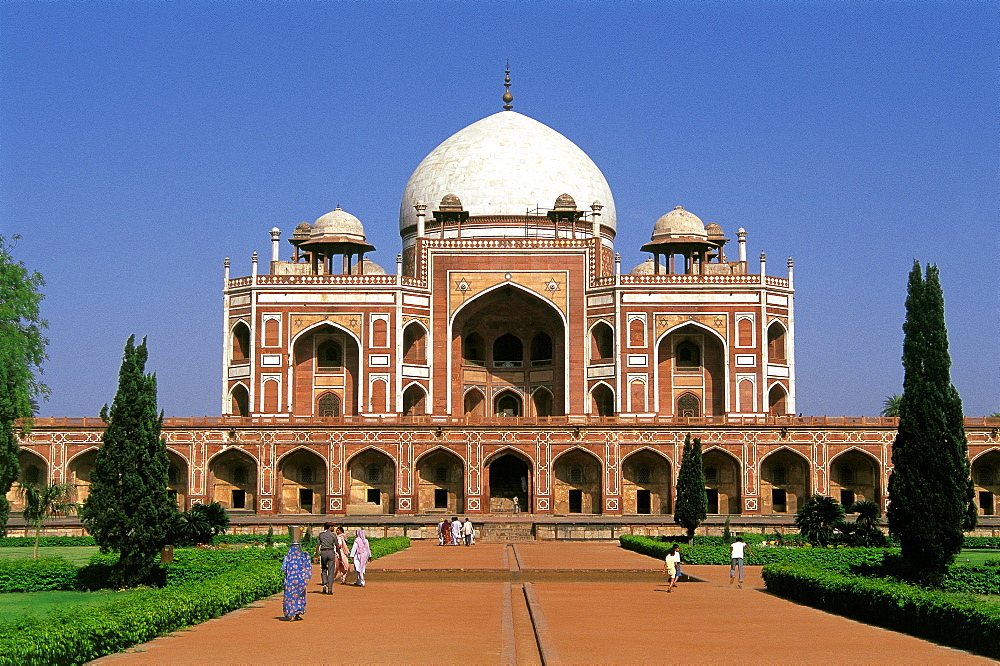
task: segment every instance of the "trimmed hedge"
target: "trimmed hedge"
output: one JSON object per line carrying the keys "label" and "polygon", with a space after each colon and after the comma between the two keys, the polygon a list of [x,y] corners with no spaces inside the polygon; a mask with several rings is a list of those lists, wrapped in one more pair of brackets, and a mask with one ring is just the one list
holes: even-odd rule
{"label": "trimmed hedge", "polygon": [[965,536],[963,543],[963,548],[976,549],[1000,549],[1000,537],[987,537]]}
{"label": "trimmed hedge", "polygon": [[[40,536],[39,541],[39,547],[93,546],[97,545],[93,537],[87,536]],[[35,539],[33,536],[6,536],[0,538],[0,547],[34,547]]]}
{"label": "trimmed hedge", "polygon": [[37,559],[16,558],[12,559],[0,559],[0,593],[64,590],[74,589],[79,569],[63,557],[45,557]]}
{"label": "trimmed hedge", "polygon": [[968,649],[993,658],[1000,658],[1000,603],[985,601],[974,596],[927,590],[912,585],[884,579],[854,576],[804,565],[772,564],[764,567],[763,575],[768,591],[820,609],[963,649]]}
{"label": "trimmed hedge", "polygon": [[248,562],[241,568],[210,578],[157,589],[138,590],[127,597],[115,599],[101,605],[55,612],[43,617],[26,617],[17,621],[0,625],[0,664],[30,664],[83,663],[152,639],[160,635],[214,618],[282,590],[283,580],[278,561],[262,559]]}
{"label": "trimmed hedge", "polygon": [[[846,570],[853,566],[876,566],[881,564],[886,554],[894,551],[889,549],[877,548],[804,548],[751,545],[744,562],[748,565],[762,565],[778,563],[791,564],[795,563],[812,564],[840,570]],[[729,546],[683,546],[680,551],[683,563],[694,565],[729,565],[731,561]],[[618,538],[622,547],[663,560],[671,544],[647,537],[634,535],[623,535]]]}
{"label": "trimmed hedge", "polygon": [[1000,595],[1000,569],[994,567],[971,565],[950,565],[940,586],[941,590],[951,592],[962,592],[986,595]]}

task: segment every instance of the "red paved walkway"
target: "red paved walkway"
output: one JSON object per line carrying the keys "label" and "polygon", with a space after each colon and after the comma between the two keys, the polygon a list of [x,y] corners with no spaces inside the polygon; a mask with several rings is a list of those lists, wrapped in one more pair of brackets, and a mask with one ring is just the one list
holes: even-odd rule
{"label": "red paved walkway", "polygon": [[[629,572],[660,569],[659,561],[607,544],[555,542],[518,544],[515,550],[499,544],[447,547],[415,542],[411,549],[371,563],[368,588],[338,586],[333,596],[310,594],[303,622],[284,622],[280,617],[280,595],[226,616],[99,661],[110,663],[192,664],[247,663],[539,663],[534,627],[542,627],[539,641],[551,663],[993,663],[985,659],[789,602],[754,589],[761,585],[758,568],[747,568],[744,590],[728,585],[728,568],[685,566],[686,571],[707,581],[683,583],[669,596],[659,578]],[[527,587],[534,604],[534,625],[519,579],[531,580],[534,571],[544,572]],[[453,569],[464,569],[465,582],[451,582]],[[581,573],[577,581],[556,572],[569,569]]]}

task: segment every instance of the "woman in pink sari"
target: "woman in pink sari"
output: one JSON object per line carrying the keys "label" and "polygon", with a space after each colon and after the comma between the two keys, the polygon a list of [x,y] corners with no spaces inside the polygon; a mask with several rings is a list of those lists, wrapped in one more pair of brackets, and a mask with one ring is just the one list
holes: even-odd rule
{"label": "woman in pink sari", "polygon": [[362,529],[357,527],[356,532],[356,537],[352,546],[350,555],[353,561],[357,576],[356,586],[365,587],[365,573],[367,563],[371,556],[371,552],[369,543]]}
{"label": "woman in pink sari", "polygon": [[350,572],[349,555],[346,538],[343,527],[338,526],[336,529],[336,556],[334,582],[338,581],[345,585],[347,584],[347,574]]}

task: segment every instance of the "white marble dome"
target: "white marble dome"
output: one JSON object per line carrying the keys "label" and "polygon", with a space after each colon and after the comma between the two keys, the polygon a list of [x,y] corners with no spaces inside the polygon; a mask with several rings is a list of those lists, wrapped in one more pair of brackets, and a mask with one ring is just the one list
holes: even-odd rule
{"label": "white marble dome", "polygon": [[[426,202],[428,220],[446,194],[457,194],[469,215],[521,215],[538,207],[549,210],[560,195],[569,194],[578,202],[601,202],[601,224],[616,229],[616,211],[611,191],[604,176],[589,156],[567,138],[538,121],[513,111],[501,111],[470,125],[448,138],[424,158],[410,177],[403,194],[400,211],[400,230],[416,225],[415,203]],[[582,203],[583,210],[589,212],[589,203]]]}
{"label": "white marble dome", "polygon": [[365,235],[362,223],[357,217],[341,209],[339,204],[336,209],[318,218],[312,226],[310,237],[315,238],[328,235],[349,236],[356,236],[363,240]]}
{"label": "white marble dome", "polygon": [[[656,266],[652,258],[650,258],[633,268],[630,272],[630,275],[654,275]],[[667,267],[661,263],[659,273],[662,274],[667,274]]]}
{"label": "white marble dome", "polygon": [[652,235],[652,240],[667,236],[695,236],[701,238],[707,237],[705,226],[700,218],[677,205],[673,210],[662,216],[656,221]]}

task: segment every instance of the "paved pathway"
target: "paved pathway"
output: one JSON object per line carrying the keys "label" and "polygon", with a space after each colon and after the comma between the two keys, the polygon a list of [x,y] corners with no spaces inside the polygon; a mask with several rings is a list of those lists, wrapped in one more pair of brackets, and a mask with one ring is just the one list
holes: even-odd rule
{"label": "paved pathway", "polygon": [[658,561],[605,543],[554,542],[444,547],[416,541],[410,549],[370,563],[368,587],[337,586],[333,596],[320,595],[316,572],[303,622],[284,622],[279,595],[228,615],[98,661],[117,664],[324,663],[520,663],[633,663],[994,663],[980,657],[801,606],[764,593],[758,568],[748,568],[744,589],[728,585],[728,567],[684,566],[685,571],[704,581],[684,583],[666,595]]}

